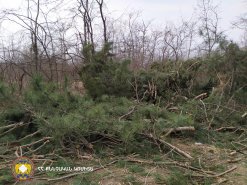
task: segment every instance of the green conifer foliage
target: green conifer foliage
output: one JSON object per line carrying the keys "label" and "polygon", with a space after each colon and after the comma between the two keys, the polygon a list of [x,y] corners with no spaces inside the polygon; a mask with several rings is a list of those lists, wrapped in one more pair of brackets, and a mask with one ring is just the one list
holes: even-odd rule
{"label": "green conifer foliage", "polygon": [[131,75],[132,75],[128,67],[129,61],[120,61],[122,62],[113,61],[110,57],[111,43],[108,43],[99,51],[92,55],[85,51],[87,47],[84,49],[85,57],[85,64],[82,68],[80,74],[81,77],[88,92],[93,98],[97,98],[103,95],[112,95],[120,97],[122,96],[131,97],[131,85],[130,87]]}

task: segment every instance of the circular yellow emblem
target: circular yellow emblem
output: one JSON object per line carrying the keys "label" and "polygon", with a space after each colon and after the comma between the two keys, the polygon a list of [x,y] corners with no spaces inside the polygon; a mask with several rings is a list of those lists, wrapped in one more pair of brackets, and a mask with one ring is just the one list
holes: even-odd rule
{"label": "circular yellow emblem", "polygon": [[20,181],[24,181],[32,179],[34,172],[34,165],[32,161],[29,158],[25,157],[18,157],[13,163],[12,168],[12,172],[15,178]]}

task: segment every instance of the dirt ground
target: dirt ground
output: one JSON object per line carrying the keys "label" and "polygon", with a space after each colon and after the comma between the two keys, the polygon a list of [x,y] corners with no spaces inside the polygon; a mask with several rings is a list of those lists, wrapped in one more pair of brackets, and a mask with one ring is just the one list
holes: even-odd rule
{"label": "dirt ground", "polygon": [[[215,172],[218,177],[209,178],[210,182],[201,181],[196,177],[197,173],[188,169],[183,169],[183,173],[191,175],[192,181],[186,182],[178,181],[177,185],[192,184],[209,184],[214,185],[218,184],[227,185],[247,185],[247,158],[246,151],[238,152],[231,150],[217,147],[205,144],[188,142],[180,140],[174,140],[172,144],[193,156],[193,160],[185,162],[188,166],[197,166],[197,168]],[[15,183],[18,184],[30,184],[43,185],[47,184],[62,185],[88,185],[92,184],[105,185],[120,185],[131,184],[135,185],[142,184],[150,185],[161,184],[175,185],[176,181],[167,181],[175,168],[168,165],[164,166],[140,163],[122,163],[124,164],[115,163],[97,171],[86,174],[77,175],[71,178],[66,178],[53,182],[42,181],[37,179],[27,183]],[[165,155],[160,157],[159,161],[167,162],[167,156]],[[145,161],[153,161],[153,159],[145,159]],[[180,176],[175,177],[175,179],[180,180]],[[136,159],[142,160],[137,155]],[[230,169],[234,169],[228,172],[226,172]],[[58,178],[56,177],[48,177],[51,178]]]}

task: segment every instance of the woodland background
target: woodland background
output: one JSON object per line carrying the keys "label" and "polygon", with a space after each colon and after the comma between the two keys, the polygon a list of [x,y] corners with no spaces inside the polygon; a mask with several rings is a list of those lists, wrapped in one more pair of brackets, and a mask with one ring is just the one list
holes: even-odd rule
{"label": "woodland background", "polygon": [[[246,137],[247,99],[247,15],[240,15],[232,25],[244,30],[242,42],[236,43],[230,40],[219,27],[219,7],[209,0],[198,0],[198,13],[189,20],[181,20],[180,24],[168,24],[164,27],[155,30],[151,22],[144,22],[138,12],[133,12],[116,19],[109,16],[103,0],[78,0],[72,3],[72,7],[68,6],[69,16],[54,20],[54,15],[61,10],[63,1],[26,0],[22,10],[5,9],[0,12],[0,21],[18,25],[22,28],[6,42],[2,42],[0,58],[0,105],[0,182],[4,184],[13,183],[14,179],[6,168],[11,166],[11,161],[19,156],[28,156],[38,165],[59,165],[92,164],[96,166],[94,174],[71,173],[73,174],[35,172],[34,183],[39,184],[65,183],[72,184],[108,184],[112,183],[127,184],[201,184],[226,183],[243,184],[247,183],[245,176],[247,169],[246,157],[247,141]],[[238,175],[226,177],[224,175],[238,169]],[[127,169],[128,173],[119,171],[116,169]],[[98,172],[108,168],[112,171]],[[149,170],[155,166],[155,171]]]}

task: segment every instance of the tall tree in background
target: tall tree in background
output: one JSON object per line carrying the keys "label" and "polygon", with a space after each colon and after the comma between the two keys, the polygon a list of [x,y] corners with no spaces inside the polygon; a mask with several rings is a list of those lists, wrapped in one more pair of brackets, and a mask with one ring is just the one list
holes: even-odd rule
{"label": "tall tree in background", "polygon": [[219,43],[223,36],[223,32],[219,30],[219,23],[218,6],[213,4],[212,0],[200,0],[198,4],[199,12],[199,36],[203,39],[202,46],[201,50],[202,49],[206,52],[208,56],[210,56],[215,46]]}
{"label": "tall tree in background", "polygon": [[95,49],[94,37],[93,22],[93,15],[92,17],[93,6],[94,2],[89,0],[78,0],[78,10],[80,15],[83,19],[83,27],[84,31],[83,36],[84,36],[84,40],[82,40],[82,43],[84,47],[91,45],[90,46],[91,53],[94,53]]}
{"label": "tall tree in background", "polygon": [[31,39],[32,43],[31,50],[34,55],[32,58],[33,62],[34,64],[35,62],[35,68],[36,74],[39,70],[40,72],[41,67],[39,63],[39,58],[38,41],[38,28],[39,30],[38,20],[40,12],[40,2],[39,0],[35,1],[32,2],[36,4],[36,14],[34,18],[35,19],[32,18],[32,14],[30,10],[30,1],[28,0],[28,17],[31,20],[33,19],[33,21],[31,21],[30,20],[30,25],[32,28],[31,35]]}
{"label": "tall tree in background", "polygon": [[242,15],[241,15],[236,22],[233,23],[234,26],[244,31],[243,37],[242,38],[242,42],[245,48],[246,46],[247,48],[247,13],[246,13]]}
{"label": "tall tree in background", "polygon": [[103,32],[104,44],[107,44],[108,40],[107,35],[107,28],[106,21],[106,17],[105,17],[103,12],[104,0],[96,0],[96,1],[99,6],[100,14],[103,25]]}

